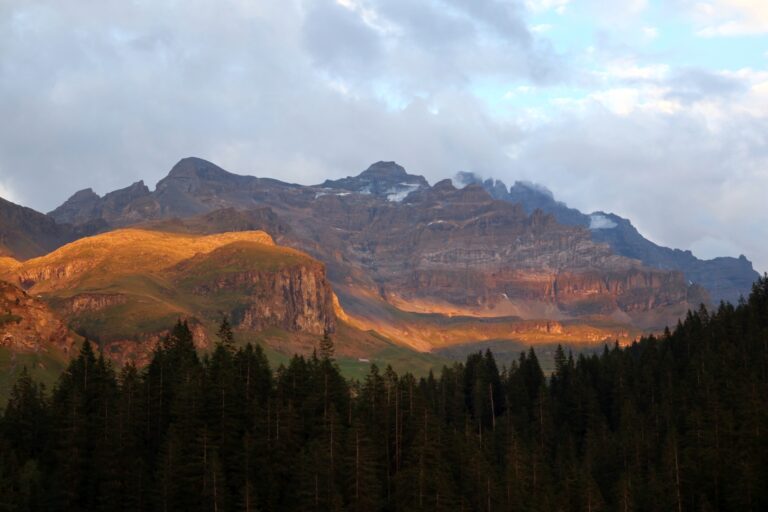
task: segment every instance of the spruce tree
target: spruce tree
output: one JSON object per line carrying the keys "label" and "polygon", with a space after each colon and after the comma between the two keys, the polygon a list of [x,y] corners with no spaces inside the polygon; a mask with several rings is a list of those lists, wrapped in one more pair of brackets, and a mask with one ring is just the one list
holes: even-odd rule
{"label": "spruce tree", "polygon": [[324,333],[319,345],[319,355],[321,360],[326,361],[333,361],[334,359],[335,349],[333,341],[328,330],[327,329]]}

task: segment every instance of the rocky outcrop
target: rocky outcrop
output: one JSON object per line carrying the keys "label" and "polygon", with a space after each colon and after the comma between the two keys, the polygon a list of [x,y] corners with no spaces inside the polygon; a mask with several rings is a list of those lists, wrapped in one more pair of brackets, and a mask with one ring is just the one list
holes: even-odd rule
{"label": "rocky outcrop", "polygon": [[86,188],[75,193],[61,205],[47,214],[58,223],[63,224],[67,223],[72,224],[83,224],[99,217],[101,213],[100,207],[101,201],[101,197],[90,188]]}
{"label": "rocky outcrop", "polygon": [[25,290],[30,290],[37,284],[41,282],[53,282],[67,280],[79,275],[94,267],[95,262],[87,259],[82,259],[78,260],[61,262],[56,262],[50,265],[43,265],[27,267],[20,267],[15,273],[14,278],[17,284]]}
{"label": "rocky outcrop", "polygon": [[0,281],[0,347],[5,347],[18,351],[33,352],[48,351],[54,348],[61,350],[66,354],[70,352],[75,343],[76,338],[54,312],[41,300],[31,296],[22,290],[8,282]]}
{"label": "rocky outcrop", "polygon": [[132,222],[141,222],[150,211],[144,211],[143,205],[151,194],[149,189],[141,180],[125,188],[116,190],[106,194],[103,198],[89,188],[77,192],[64,203],[49,213],[49,217],[61,224],[69,223],[77,225],[99,221],[111,226],[123,225]]}
{"label": "rocky outcrop", "polygon": [[[298,331],[321,335],[327,332],[334,332],[336,327],[331,288],[323,273],[316,268],[299,267],[274,273],[250,273],[238,276],[234,281],[240,281],[240,285],[254,286],[260,291],[241,305],[233,314],[233,323],[243,329],[261,330],[270,326],[277,326],[289,331]],[[217,286],[235,285],[235,282],[226,283],[226,279],[218,282]]]}
{"label": "rocky outcrop", "polygon": [[111,293],[84,293],[68,298],[63,301],[65,309],[68,315],[77,315],[82,313],[91,312],[102,310],[107,308],[126,303],[127,299],[124,295]]}
{"label": "rocky outcrop", "polygon": [[[268,327],[279,327],[287,331],[302,332],[319,335],[336,330],[336,318],[333,292],[325,274],[324,266],[308,258],[285,264],[277,268],[250,268],[241,264],[242,271],[231,271],[232,254],[240,249],[236,247],[225,247],[211,255],[204,255],[180,264],[177,268],[179,286],[183,289],[189,289],[192,294],[207,298],[218,304],[222,304],[218,297],[237,295],[237,301],[227,313],[236,327],[245,330],[260,331]],[[224,263],[222,272],[213,274],[208,278],[196,278],[203,273],[199,269],[209,267],[211,259]]]}

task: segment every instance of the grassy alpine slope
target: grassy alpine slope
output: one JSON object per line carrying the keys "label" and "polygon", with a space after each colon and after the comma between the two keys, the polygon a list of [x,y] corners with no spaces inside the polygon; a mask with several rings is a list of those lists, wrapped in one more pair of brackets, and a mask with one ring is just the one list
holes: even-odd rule
{"label": "grassy alpine slope", "polygon": [[[211,340],[222,314],[241,321],[248,303],[258,303],[271,310],[305,299],[285,295],[298,285],[308,287],[309,298],[319,303],[295,307],[327,308],[323,315],[339,314],[334,334],[340,363],[347,374],[356,375],[366,371],[371,362],[392,363],[401,370],[424,374],[444,361],[442,357],[416,353],[370,331],[361,330],[345,323],[343,314],[334,300],[323,302],[325,293],[332,294],[331,290],[323,291],[324,267],[320,262],[297,250],[276,245],[270,236],[261,231],[232,232],[209,235],[164,232],[140,229],[124,229],[78,240],[42,257],[20,262],[7,257],[0,260],[0,278],[23,285],[30,294],[41,297],[78,333],[100,343],[120,362],[148,356],[136,353],[142,341],[156,341],[180,318],[188,318],[197,338]],[[294,353],[310,353],[320,337],[318,333],[279,325],[244,326],[237,330],[237,339],[243,343],[253,342],[264,346],[272,362],[279,362]],[[292,279],[274,296],[276,279]]]}

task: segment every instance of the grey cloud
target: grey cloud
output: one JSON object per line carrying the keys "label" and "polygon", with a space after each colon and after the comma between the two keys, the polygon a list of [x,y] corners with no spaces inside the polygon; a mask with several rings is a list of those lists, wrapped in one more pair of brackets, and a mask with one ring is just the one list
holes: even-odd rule
{"label": "grey cloud", "polygon": [[[345,10],[347,15],[362,17],[363,10],[369,15],[379,31],[379,47],[387,49],[372,57],[365,65],[366,77],[361,77],[358,69],[345,70],[319,59],[317,63],[320,68],[334,76],[353,81],[358,85],[368,85],[383,80],[390,82],[391,89],[407,99],[417,95],[431,94],[450,87],[464,87],[474,80],[491,74],[516,79],[530,79],[538,82],[552,80],[561,72],[562,64],[550,47],[533,39],[524,22],[519,3],[490,0],[439,0],[432,2],[414,2],[410,0],[361,0],[354,13],[337,5],[321,4],[320,12]],[[320,28],[310,16],[305,29],[309,35],[315,31],[322,34],[331,31],[324,23]],[[355,24],[347,43],[352,47],[359,37],[358,28]],[[357,52],[342,45],[341,52]],[[329,37],[330,44],[336,47],[336,37]],[[345,28],[334,32],[343,35]]]}
{"label": "grey cloud", "polygon": [[319,2],[310,8],[304,22],[304,38],[306,49],[319,65],[344,74],[352,74],[361,73],[376,65],[380,51],[380,40],[373,28],[369,27],[359,15],[334,2]]}
{"label": "grey cloud", "polygon": [[[525,178],[552,187],[556,197],[584,210],[613,210],[630,218],[657,241],[683,247],[724,236],[768,270],[768,253],[754,241],[768,238],[765,208],[758,191],[768,189],[765,119],[739,117],[721,134],[710,133],[692,116],[634,115],[623,119],[598,109],[556,119],[536,129],[518,126],[512,116],[503,120],[471,92],[472,81],[489,77],[512,83],[556,81],[569,71],[545,42],[528,34],[518,5],[498,2],[384,0],[364,3],[388,30],[372,28],[356,12],[326,1],[275,0],[255,2],[189,0],[181,11],[170,2],[43,0],[36,2],[0,2],[0,178],[0,190],[10,187],[18,201],[46,212],[80,188],[91,187],[103,193],[143,179],[152,187],[181,156],[196,155],[213,161],[230,170],[305,183],[346,176],[378,160],[395,160],[433,182],[465,169],[511,182]],[[696,85],[703,91],[716,91],[716,84]]]}
{"label": "grey cloud", "polygon": [[677,70],[669,80],[668,85],[672,87],[672,91],[667,96],[685,103],[690,103],[717,96],[728,96],[743,92],[748,88],[738,79],[710,72],[702,69],[689,68]]}
{"label": "grey cloud", "polygon": [[454,6],[468,13],[474,18],[482,21],[485,25],[494,29],[499,36],[514,41],[525,43],[529,43],[531,39],[530,33],[522,18],[522,6],[515,2],[492,0],[446,0],[446,4]]}

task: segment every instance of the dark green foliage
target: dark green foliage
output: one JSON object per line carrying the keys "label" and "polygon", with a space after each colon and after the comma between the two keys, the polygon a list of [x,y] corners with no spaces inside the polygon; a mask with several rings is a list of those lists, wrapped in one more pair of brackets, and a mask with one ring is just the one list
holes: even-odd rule
{"label": "dark green foliage", "polygon": [[768,277],[756,283],[750,298],[737,306],[722,304],[715,312],[701,308],[659,337],[651,336],[625,348],[607,347],[601,355],[575,357],[559,347],[555,355],[555,373],[547,380],[532,349],[507,368],[498,368],[491,352],[472,354],[467,360],[421,380],[373,365],[363,382],[346,382],[334,361],[332,340],[326,335],[320,343],[319,356],[297,356],[273,373],[260,347],[235,348],[231,328],[224,318],[215,350],[201,359],[196,352],[188,325],[179,321],[143,371],[128,365],[117,374],[87,341],[49,396],[23,371],[0,421],[0,510],[25,510],[346,511],[602,511],[768,511],[768,303]]}
{"label": "dark green foliage", "polygon": [[223,316],[217,334],[219,340],[219,344],[223,345],[227,350],[233,350],[234,346],[234,335],[229,322],[226,316]]}
{"label": "dark green foliage", "polygon": [[334,358],[335,349],[334,344],[329,334],[326,330],[320,342],[319,351],[320,358],[324,360],[333,360]]}

